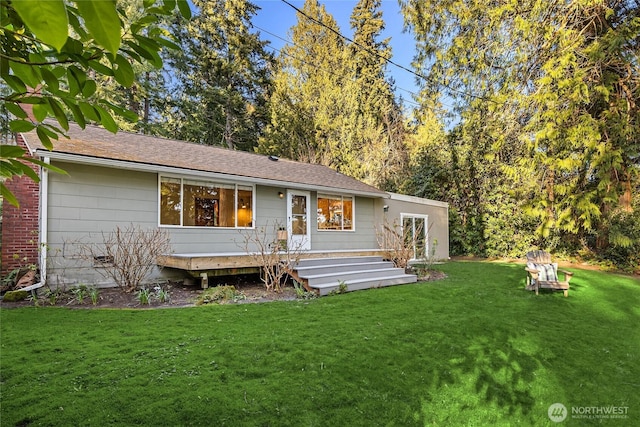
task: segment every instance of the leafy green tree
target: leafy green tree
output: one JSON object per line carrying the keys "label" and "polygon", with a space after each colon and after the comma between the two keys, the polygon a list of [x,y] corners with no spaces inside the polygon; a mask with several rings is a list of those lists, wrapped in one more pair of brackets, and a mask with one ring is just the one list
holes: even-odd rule
{"label": "leafy green tree", "polygon": [[[575,248],[587,241],[590,248],[599,251],[611,243],[610,216],[619,210],[632,210],[633,191],[637,191],[640,158],[637,137],[639,126],[640,73],[638,65],[639,9],[633,1],[552,0],[511,0],[502,2],[402,0],[402,6],[406,23],[415,34],[418,46],[415,67],[425,78],[420,100],[425,103],[438,101],[446,97],[454,103],[466,127],[479,140],[491,143],[491,151],[499,152],[503,170],[496,177],[506,177],[507,181],[495,182],[492,191],[514,196],[521,202],[519,207],[538,222],[538,244],[548,246],[557,235]],[[509,211],[511,204],[505,202],[501,215]],[[592,241],[592,234],[600,237]]]}
{"label": "leafy green tree", "polygon": [[252,150],[265,125],[273,58],[265,49],[266,43],[259,38],[259,34],[251,31],[251,19],[258,9],[255,5],[245,0],[218,0],[214,1],[194,0],[198,12],[187,26],[179,20],[174,27],[179,31],[183,49],[172,53],[169,61],[175,71],[177,86],[166,113],[172,137],[212,145],[222,145],[232,149]]}
{"label": "leafy green tree", "polygon": [[[97,95],[99,76],[113,77],[121,86],[130,87],[135,79],[132,63],[150,62],[157,67],[163,66],[159,52],[163,47],[176,48],[165,32],[156,25],[160,16],[172,14],[176,6],[185,17],[191,16],[187,0],[145,1],[138,19],[125,19],[123,9],[114,1],[14,0],[0,0],[0,77],[9,90],[2,95],[3,107],[16,118],[8,122],[10,132],[25,132],[35,130],[44,147],[52,148],[55,141],[69,129],[69,116],[83,129],[89,122],[96,123],[115,133],[118,128],[113,116],[118,115],[133,121],[137,118],[135,114]],[[33,163],[45,167],[52,167],[29,157],[18,146],[2,145],[0,155],[2,180],[0,190],[7,201],[17,205],[17,199],[5,188],[4,181],[14,176],[26,174],[36,181],[37,175],[27,163]]]}
{"label": "leafy green tree", "polygon": [[[163,67],[157,67],[157,64],[148,61],[131,63],[135,81],[129,86],[122,86],[113,76],[105,75],[96,76],[97,89],[95,95],[109,102],[134,113],[138,116],[138,120],[132,121],[120,116],[113,115],[119,129],[150,134],[166,134],[163,130],[166,122],[161,116],[165,106],[165,100],[170,92],[165,76],[171,73],[164,58],[171,49],[162,49],[159,53],[163,61]],[[124,1],[120,0],[119,7],[121,11],[120,16],[123,21],[123,27],[127,28],[144,17],[147,12],[143,0],[132,0]],[[158,19],[155,25],[162,31],[169,31],[171,22],[176,19],[175,13],[164,15],[158,15]]]}
{"label": "leafy green tree", "polygon": [[640,146],[637,137],[640,127],[640,70],[638,63],[640,48],[637,41],[640,36],[640,11],[628,1],[596,2],[574,1],[567,4],[555,4],[560,20],[553,25],[560,28],[551,40],[555,43],[540,65],[540,72],[535,81],[537,91],[530,96],[537,108],[527,129],[534,135],[532,157],[540,167],[538,177],[543,189],[531,211],[540,217],[543,225],[540,231],[547,236],[550,229],[558,229],[580,237],[595,232],[602,237],[595,242],[595,250],[604,249],[609,243],[609,215],[619,207],[630,211],[633,190],[639,178]]}
{"label": "leafy green tree", "polygon": [[274,77],[274,91],[271,101],[271,120],[265,136],[259,143],[260,152],[277,154],[299,160],[325,164],[341,172],[382,188],[394,189],[399,187],[400,172],[408,165],[407,149],[404,144],[406,136],[405,122],[400,104],[395,101],[392,84],[386,76],[387,59],[392,55],[388,40],[379,40],[384,24],[379,0],[360,0],[351,14],[351,26],[354,33],[352,41],[346,41],[332,16],[315,0],[307,0],[298,14],[298,21],[291,31],[292,44],[284,47],[279,58],[279,66]]}

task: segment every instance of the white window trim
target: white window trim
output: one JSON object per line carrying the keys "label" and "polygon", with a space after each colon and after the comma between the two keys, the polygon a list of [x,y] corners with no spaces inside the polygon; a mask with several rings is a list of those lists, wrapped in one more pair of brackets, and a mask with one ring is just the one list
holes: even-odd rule
{"label": "white window trim", "polygon": [[[425,223],[424,231],[425,243],[425,254],[428,256],[430,248],[429,233],[429,222],[428,218],[430,215],[424,214],[401,213],[400,218],[401,230],[404,237],[404,222],[405,218],[413,218],[411,219],[419,218],[424,219]],[[413,226],[413,230],[415,233],[415,221],[412,221]],[[417,261],[418,259],[414,257],[409,261]],[[414,255],[415,253],[415,247],[414,249]]]}
{"label": "white window trim", "polygon": [[[157,221],[158,227],[166,228],[181,229],[216,230],[251,229],[255,229],[256,207],[256,184],[232,182],[234,181],[203,179],[191,176],[185,176],[166,174],[158,174],[157,195],[158,193],[157,208]],[[235,218],[235,225],[232,227],[216,227],[194,226],[187,226],[183,225],[183,220],[182,209],[184,206],[184,193],[183,188],[185,180],[214,184],[234,185],[234,209],[236,213]],[[161,186],[163,178],[180,179],[180,202],[181,208],[179,225],[165,224],[161,224]],[[250,187],[252,192],[252,227],[238,227],[238,187]]]}
{"label": "white window trim", "polygon": [[344,206],[344,198],[346,197],[351,198],[352,202],[352,227],[349,229],[344,229],[344,216],[342,219],[342,228],[338,230],[334,229],[322,229],[318,227],[317,216],[317,211],[316,216],[315,224],[317,232],[338,232],[342,233],[347,232],[356,232],[356,196],[352,194],[340,194],[320,193],[316,193],[316,208],[318,207],[318,198],[335,198],[339,197],[341,201],[343,208]]}

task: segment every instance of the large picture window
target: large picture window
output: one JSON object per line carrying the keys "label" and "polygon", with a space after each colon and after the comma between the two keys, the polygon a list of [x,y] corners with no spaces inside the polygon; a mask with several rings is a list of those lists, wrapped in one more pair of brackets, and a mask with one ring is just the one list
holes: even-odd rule
{"label": "large picture window", "polygon": [[331,195],[318,195],[317,206],[317,216],[318,230],[337,230],[341,231],[354,229],[353,218],[353,208],[354,206],[353,197],[349,196]]}
{"label": "large picture window", "polygon": [[253,220],[253,187],[168,177],[160,177],[160,225],[202,227],[251,227]]}

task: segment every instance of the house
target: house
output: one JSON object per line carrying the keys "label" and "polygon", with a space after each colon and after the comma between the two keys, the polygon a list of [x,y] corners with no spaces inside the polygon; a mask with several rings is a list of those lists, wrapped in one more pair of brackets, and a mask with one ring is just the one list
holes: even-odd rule
{"label": "house", "polygon": [[52,151],[45,149],[34,132],[19,134],[16,140],[34,156],[66,171],[66,175],[39,170],[41,181],[38,185],[25,178],[15,178],[7,183],[21,202],[19,210],[5,203],[2,248],[2,272],[26,264],[37,264],[49,286],[88,283],[109,284],[95,271],[100,265],[88,265],[78,258],[76,243],[81,241],[99,243],[103,233],[132,224],[148,229],[165,229],[170,236],[171,252],[157,262],[166,268],[156,270],[150,279],[188,273],[195,277],[244,272],[257,267],[246,252],[257,249],[241,244],[243,234],[262,228],[268,233],[282,232],[290,245],[300,249],[302,259],[320,258],[352,263],[354,257],[382,257],[375,230],[386,221],[414,228],[428,248],[436,241],[435,258],[448,259],[448,208],[446,203],[387,193],[324,166],[299,162],[262,155],[125,132],[113,134],[99,127],[89,125],[84,130],[72,123],[67,138],[60,138]]}

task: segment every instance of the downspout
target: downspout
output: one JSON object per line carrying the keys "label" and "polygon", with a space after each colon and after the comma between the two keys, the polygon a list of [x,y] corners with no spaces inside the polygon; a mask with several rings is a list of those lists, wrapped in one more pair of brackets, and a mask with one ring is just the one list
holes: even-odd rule
{"label": "downspout", "polygon": [[[39,189],[39,229],[38,246],[39,254],[40,276],[40,281],[32,285],[19,289],[23,291],[30,291],[35,295],[37,289],[42,287],[46,284],[47,264],[47,250],[48,214],[48,173],[47,169],[41,167],[41,173]],[[43,160],[45,164],[50,164],[50,158],[46,156]]]}
{"label": "downspout", "polygon": [[[45,286],[47,275],[47,257],[48,247],[47,243],[48,227],[48,172],[47,168],[41,168],[41,172],[39,210],[39,240],[40,262],[40,286]],[[46,156],[43,160],[45,164],[50,164],[50,158]]]}

